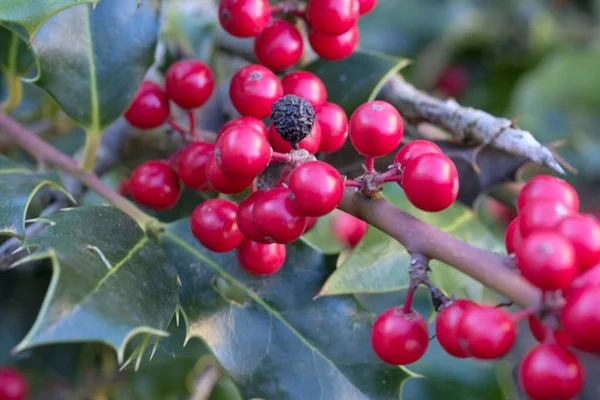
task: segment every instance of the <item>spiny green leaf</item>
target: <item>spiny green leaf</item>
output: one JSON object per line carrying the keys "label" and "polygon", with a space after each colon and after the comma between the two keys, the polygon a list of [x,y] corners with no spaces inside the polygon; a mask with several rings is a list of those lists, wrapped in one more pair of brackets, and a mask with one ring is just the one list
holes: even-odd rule
{"label": "spiny green leaf", "polygon": [[21,75],[25,73],[34,66],[34,59],[33,55],[29,49],[27,43],[16,33],[3,26],[0,25],[0,69],[4,69],[9,75]]}
{"label": "spiny green leaf", "polygon": [[[312,299],[333,266],[335,257],[325,258],[323,254],[300,242],[288,246],[286,262],[280,271],[270,277],[257,277],[248,274],[239,267],[234,252],[218,254],[209,251],[200,246],[190,231],[188,218],[167,227],[162,239],[167,256],[174,262],[182,283],[180,294],[181,307],[189,327],[189,337],[199,336],[205,340],[221,364],[239,385],[245,398],[253,397],[285,399],[398,399],[400,383],[409,375],[403,369],[387,365],[378,360],[370,345],[372,314],[365,312],[352,297],[346,296]],[[228,284],[232,290],[226,291]]]}
{"label": "spiny green leaf", "polygon": [[178,303],[176,272],[158,245],[152,242],[132,219],[117,209],[105,206],[66,209],[48,218],[49,226],[35,236],[29,246],[35,248],[34,252],[19,263],[50,258],[53,269],[53,277],[37,320],[28,334],[17,347],[18,351],[34,346],[62,342],[101,341],[117,349],[119,361],[123,360],[124,348],[128,340],[137,333],[163,335]]}

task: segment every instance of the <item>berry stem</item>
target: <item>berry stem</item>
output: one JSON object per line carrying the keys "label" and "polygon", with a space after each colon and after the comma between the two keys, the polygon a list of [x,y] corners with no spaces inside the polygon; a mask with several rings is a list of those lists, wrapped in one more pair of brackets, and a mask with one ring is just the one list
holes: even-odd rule
{"label": "berry stem", "polygon": [[362,188],[363,185],[361,183],[354,180],[348,180],[348,178],[345,182],[345,186],[349,187]]}
{"label": "berry stem", "polygon": [[292,159],[291,155],[289,153],[285,153],[273,152],[271,156],[270,163],[289,163],[293,160]]}
{"label": "berry stem", "polygon": [[387,182],[401,182],[402,176],[401,172],[397,167],[393,167],[387,171],[378,175],[376,178],[377,181],[382,183]]}
{"label": "berry stem", "polygon": [[409,314],[411,312],[414,295],[416,288],[410,287],[409,287],[405,301],[403,307],[403,311],[405,314]]}
{"label": "berry stem", "polygon": [[184,128],[182,126],[172,119],[168,119],[167,123],[175,130],[181,134],[183,136],[185,136],[187,134],[187,130]]}
{"label": "berry stem", "polygon": [[188,112],[190,137],[196,137],[196,120],[195,113],[191,110]]}
{"label": "berry stem", "polygon": [[375,170],[374,166],[375,162],[375,158],[373,157],[366,157],[365,168],[366,166],[366,173],[369,174],[374,172]]}
{"label": "berry stem", "polygon": [[523,309],[513,314],[512,318],[515,323],[518,323],[527,318],[538,311],[539,311],[539,306],[535,305],[537,306],[531,306]]}

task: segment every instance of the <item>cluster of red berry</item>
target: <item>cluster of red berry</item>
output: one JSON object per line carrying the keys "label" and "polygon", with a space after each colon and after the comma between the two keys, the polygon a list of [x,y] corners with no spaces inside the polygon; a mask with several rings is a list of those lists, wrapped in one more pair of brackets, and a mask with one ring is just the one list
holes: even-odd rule
{"label": "cluster of red berry", "polygon": [[24,400],[28,398],[29,390],[25,377],[16,369],[11,367],[2,367],[0,370],[0,400]]}
{"label": "cluster of red berry", "polygon": [[244,38],[255,37],[254,48],[255,55],[261,64],[275,71],[280,71],[292,67],[301,59],[304,49],[304,43],[302,35],[297,27],[296,22],[300,20],[306,23],[308,34],[308,40],[312,48],[320,57],[330,60],[339,60],[349,57],[357,46],[359,39],[359,31],[357,24],[359,17],[372,11],[378,0],[311,0],[305,10],[299,8],[299,2],[287,1],[271,7],[267,0],[222,0],[219,5],[219,20],[225,31],[234,36]]}

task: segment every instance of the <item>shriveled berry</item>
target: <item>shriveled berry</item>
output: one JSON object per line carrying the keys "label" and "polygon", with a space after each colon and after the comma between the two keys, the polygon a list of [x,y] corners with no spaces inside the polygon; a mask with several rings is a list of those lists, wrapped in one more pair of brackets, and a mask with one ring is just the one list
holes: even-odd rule
{"label": "shriveled berry", "polygon": [[479,359],[494,359],[499,358],[507,354],[515,342],[517,330],[515,323],[508,312],[500,308],[488,306],[474,306],[465,310],[458,328],[458,333],[459,341],[466,354]]}
{"label": "shriveled berry", "polygon": [[519,225],[521,236],[526,239],[529,235],[538,230],[549,230],[555,228],[560,221],[573,212],[563,205],[563,203],[553,200],[544,199],[542,200],[532,201],[522,208],[519,215],[520,219]]}
{"label": "shriveled berry", "polygon": [[458,173],[455,165],[450,158],[440,153],[426,153],[413,160],[405,166],[402,175],[402,186],[409,201],[416,207],[422,210],[430,212],[436,212],[441,211],[447,208],[456,200],[459,189],[459,184]]}
{"label": "shriveled berry", "polygon": [[245,238],[238,247],[237,252],[237,258],[240,265],[244,270],[254,275],[269,275],[278,271],[284,263],[286,255],[286,249],[285,245],[276,243],[264,244],[255,242]]}
{"label": "shriveled berry", "polygon": [[275,71],[280,71],[291,67],[299,61],[303,53],[303,40],[301,34],[294,25],[287,21],[278,19],[272,22],[268,27],[264,29],[256,39],[254,43],[254,52],[259,62],[263,65]]}
{"label": "shriveled berry", "polygon": [[267,0],[221,0],[219,4],[219,21],[224,30],[230,34],[237,37],[254,37],[260,34],[267,26],[271,16],[271,11],[270,6]]}
{"label": "shriveled berry", "polygon": [[177,203],[181,190],[179,180],[176,172],[166,161],[154,160],[140,165],[134,171],[131,177],[130,184],[130,188],[132,197],[138,204],[154,210],[165,210],[171,208]]}
{"label": "shriveled berry", "polygon": [[384,156],[392,152],[400,143],[403,136],[404,126],[402,118],[397,110],[390,104],[383,101],[375,100],[360,105],[353,113],[350,119],[349,128],[349,134],[351,142],[359,153],[367,157],[379,157]]}
{"label": "shriveled berry", "polygon": [[[528,319],[528,324],[531,332],[534,337],[537,341],[541,343],[546,342],[549,340],[554,340],[559,345],[567,347],[573,344],[572,342],[563,330],[550,326],[544,325],[541,320],[534,316],[530,316]],[[546,337],[551,334],[550,338]]]}
{"label": "shriveled berry", "polygon": [[469,355],[459,341],[458,328],[461,322],[464,312],[471,307],[476,306],[474,302],[464,299],[459,299],[454,301],[451,305],[443,309],[438,315],[436,321],[436,337],[440,345],[446,352],[455,357],[462,358],[470,357]]}
{"label": "shriveled berry", "polygon": [[359,3],[355,0],[310,0],[306,13],[310,25],[316,30],[328,35],[338,35],[346,32],[356,25],[359,17]]}
{"label": "shriveled berry", "polygon": [[184,109],[192,109],[203,106],[211,95],[214,88],[214,76],[209,66],[197,60],[180,60],[171,65],[168,69],[165,75],[165,89],[168,97],[180,107]]}
{"label": "shriveled berry", "polygon": [[241,68],[232,77],[229,89],[229,93],[232,103],[238,112],[244,116],[249,116],[261,119],[268,118],[271,114],[272,106],[275,101],[283,96],[283,89],[278,78],[272,71],[265,67],[257,64],[253,64]]}
{"label": "shriveled berry", "polygon": [[151,81],[143,81],[133,100],[124,115],[125,119],[133,126],[140,129],[151,129],[156,128],[164,124],[170,114],[169,99],[165,93],[159,85]]}
{"label": "shriveled berry", "polygon": [[522,241],[522,237],[520,231],[519,223],[520,217],[515,217],[508,226],[506,230],[505,237],[505,243],[506,249],[508,254],[514,254],[520,246]]}
{"label": "shriveled berry", "polygon": [[367,232],[367,223],[357,218],[350,214],[341,211],[337,211],[333,216],[331,222],[331,227],[333,235],[339,242],[351,248],[355,248]]}
{"label": "shriveled berry", "polygon": [[294,144],[298,143],[311,134],[315,121],[315,112],[310,102],[296,95],[286,95],[273,104],[271,116],[272,124],[281,138],[290,143]]}
{"label": "shriveled berry", "polygon": [[517,201],[517,207],[519,212],[527,205],[533,201],[544,200],[551,200],[560,202],[568,209],[573,212],[579,212],[579,198],[575,190],[565,181],[551,176],[544,175],[535,177],[528,181],[520,191]]}
{"label": "shriveled berry", "polygon": [[329,153],[337,151],[345,144],[348,134],[348,119],[343,109],[336,104],[327,102],[315,107],[316,123],[317,121],[321,128],[322,138],[319,152],[324,152]]}
{"label": "shriveled berry", "polygon": [[359,41],[359,30],[357,26],[354,26],[348,31],[339,35],[333,36],[328,35],[314,29],[310,30],[308,37],[310,45],[317,55],[325,60],[336,61],[348,58],[354,51]]}
{"label": "shriveled berry", "polygon": [[29,390],[26,378],[16,369],[12,367],[2,367],[0,370],[0,400],[24,400],[28,398]]}
{"label": "shriveled berry", "polygon": [[179,176],[184,185],[191,189],[201,191],[211,190],[211,186],[206,175],[206,166],[215,149],[213,144],[201,142],[195,142],[186,147],[180,154],[177,159],[177,168]]}
{"label": "shriveled berry", "polygon": [[561,324],[564,331],[578,349],[593,353],[600,351],[600,313],[597,311],[600,303],[600,287],[588,286],[580,289],[570,291],[566,302],[561,311]]}
{"label": "shriveled berry", "polygon": [[360,17],[369,13],[374,9],[377,4],[377,0],[358,0],[359,6],[359,11]]}
{"label": "shriveled berry", "polygon": [[394,158],[393,163],[403,168],[411,161],[421,155],[429,153],[436,153],[441,154],[442,150],[434,143],[430,141],[426,140],[416,140],[407,144],[400,149]]}
{"label": "shriveled berry", "polygon": [[458,66],[451,66],[444,70],[440,76],[437,83],[437,87],[447,96],[457,98],[463,95],[467,90],[469,83],[469,79],[465,69]]}
{"label": "shriveled berry", "polygon": [[290,175],[288,186],[292,194],[296,211],[301,215],[313,217],[317,217],[325,215],[334,210],[339,204],[344,193],[344,181],[341,175],[334,167],[327,163],[320,161],[310,161],[302,164],[294,169]]}
{"label": "shriveled berry", "polygon": [[393,307],[380,315],[376,320],[372,328],[371,341],[373,349],[379,358],[386,363],[394,365],[404,365],[413,363],[420,359],[426,352],[429,342],[429,334],[427,324],[421,315],[417,312],[413,310],[405,314],[402,307]]}
{"label": "shriveled berry", "polygon": [[242,125],[233,127],[223,133],[217,142],[215,152],[217,164],[222,172],[226,175],[241,179],[252,179],[259,175],[267,166],[271,157],[272,149],[267,139],[260,133],[253,128]]}
{"label": "shriveled berry", "polygon": [[255,202],[267,191],[263,190],[257,190],[246,197],[239,205],[237,215],[237,224],[241,232],[249,239],[255,242],[266,244],[271,243],[254,227],[253,216],[253,210]]}
{"label": "shriveled berry", "polygon": [[[319,150],[322,139],[322,134],[320,125],[316,120],[312,129],[311,134],[298,143],[299,148],[307,151],[311,154],[315,154]],[[278,133],[273,124],[269,128],[269,140],[274,151],[281,153],[288,153],[293,149],[291,143],[282,138]]]}
{"label": "shriveled berry", "polygon": [[226,175],[219,169],[214,153],[210,156],[206,166],[206,176],[213,189],[214,189],[220,193],[227,194],[235,194],[241,192],[252,184],[253,179],[241,178],[237,178]]}
{"label": "shriveled berry", "polygon": [[574,246],[580,271],[586,270],[594,266],[600,262],[600,224],[592,217],[580,214],[572,214],[562,219],[556,227],[556,231],[564,238],[570,241],[573,246]]}
{"label": "shriveled berry", "polygon": [[287,244],[299,238],[303,233],[307,224],[307,220],[305,216],[301,216],[295,211],[290,189],[283,187],[275,187],[265,193],[255,202],[253,210],[253,222],[256,229],[260,233],[268,240],[275,243]]}
{"label": "shriveled berry", "polygon": [[234,202],[222,199],[210,199],[200,204],[193,212],[190,220],[192,233],[201,244],[208,249],[214,252],[227,252],[236,248],[241,242],[244,236],[238,227],[236,220],[237,211],[238,207]]}
{"label": "shriveled berry", "polygon": [[283,89],[285,95],[292,94],[303,98],[311,103],[313,107],[326,103],[327,97],[327,93],[326,88],[321,79],[311,72],[305,71],[294,71],[284,76],[281,81]]}
{"label": "shriveled berry", "polygon": [[231,120],[224,124],[218,132],[217,136],[215,141],[217,141],[224,132],[230,128],[241,125],[246,125],[251,127],[261,133],[264,137],[268,139],[268,130],[264,122],[259,119],[253,117],[243,116]]}

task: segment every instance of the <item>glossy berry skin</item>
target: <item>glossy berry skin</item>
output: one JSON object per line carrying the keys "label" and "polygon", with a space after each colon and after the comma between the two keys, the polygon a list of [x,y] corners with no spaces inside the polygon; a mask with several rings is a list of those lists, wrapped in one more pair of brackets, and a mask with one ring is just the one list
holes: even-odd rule
{"label": "glossy berry skin", "polygon": [[168,97],[159,85],[151,81],[143,81],[133,101],[127,110],[124,115],[125,119],[133,126],[140,129],[151,129],[156,128],[164,124],[170,114],[170,107]]}
{"label": "glossy berry skin", "polygon": [[495,359],[506,355],[515,342],[517,329],[511,315],[503,309],[489,306],[475,306],[465,310],[457,331],[460,343],[466,354],[479,359]]}
{"label": "glossy berry skin", "polygon": [[190,220],[192,233],[203,246],[212,251],[221,253],[230,251],[236,248],[241,242],[244,236],[237,226],[236,217],[238,207],[234,202],[222,199],[210,199],[200,204],[193,212]]}
{"label": "glossy berry skin", "polygon": [[258,119],[263,119],[270,116],[273,103],[283,96],[283,89],[281,83],[275,74],[265,67],[260,65],[253,64],[241,68],[233,76],[230,84],[229,93],[232,102],[237,111],[244,116],[254,117]]}
{"label": "glossy berry skin", "polygon": [[168,97],[180,107],[187,110],[193,109],[204,105],[211,95],[214,88],[214,77],[212,72],[208,65],[196,60],[180,60],[171,65],[168,69],[165,75],[165,89]]}
{"label": "glossy berry skin", "polygon": [[555,340],[557,344],[567,347],[572,345],[572,341],[570,339],[563,330],[551,328],[548,329],[539,319],[531,315],[528,319],[528,324],[531,332],[534,337],[537,341],[541,343],[545,342],[547,334],[551,334],[552,338],[551,339]]}
{"label": "glossy berry skin", "polygon": [[131,197],[139,204],[145,207],[155,210],[165,210],[171,208],[177,203],[181,190],[179,181],[176,171],[165,161],[154,160],[142,164],[135,169],[131,177],[130,184]]}
{"label": "glossy berry skin", "polygon": [[403,168],[411,161],[423,154],[432,153],[442,154],[442,150],[434,143],[430,141],[424,140],[416,140],[407,144],[400,149],[394,158],[393,163]]}
{"label": "glossy berry skin", "polygon": [[177,159],[177,169],[179,177],[185,186],[193,190],[204,191],[210,190],[211,186],[206,175],[206,166],[210,158],[213,154],[215,147],[213,144],[201,142],[195,142],[186,147],[179,155]]}
{"label": "glossy berry skin", "polygon": [[316,30],[327,35],[339,35],[346,32],[356,25],[359,17],[359,10],[360,6],[356,0],[310,0],[308,7],[306,11],[308,20],[311,26]]}
{"label": "glossy berry skin", "polygon": [[304,231],[304,234],[308,233],[316,225],[318,221],[318,217],[307,217],[307,223],[306,227]]}
{"label": "glossy berry skin", "polygon": [[325,103],[327,99],[327,93],[325,85],[317,76],[310,72],[306,71],[294,71],[284,76],[281,81],[283,89],[285,95],[292,94],[303,98],[311,103],[315,107]]}
{"label": "glossy berry skin", "polygon": [[254,275],[269,275],[278,271],[284,263],[286,255],[286,245],[276,243],[264,244],[255,242],[245,238],[238,247],[237,252],[237,258],[240,265],[247,272]]}
{"label": "glossy berry skin", "polygon": [[426,352],[429,342],[429,334],[427,324],[421,315],[415,311],[405,314],[402,307],[393,307],[380,315],[375,321],[372,329],[371,340],[373,349],[379,358],[386,363],[393,365],[404,365],[413,363],[420,359]]}
{"label": "glossy berry skin", "polygon": [[550,343],[536,345],[526,354],[521,363],[519,370],[520,381],[524,391],[531,400],[569,400],[575,398],[581,390],[583,383],[583,367],[575,355],[567,349],[559,345]]}
{"label": "glossy berry skin", "polygon": [[600,302],[600,287],[589,286],[579,289],[570,291],[566,302],[561,311],[561,324],[564,331],[578,349],[593,353],[600,351],[600,315],[598,309]]}
{"label": "glossy berry skin", "polygon": [[413,160],[404,168],[402,176],[402,186],[409,201],[416,207],[422,210],[430,212],[436,212],[441,211],[447,208],[456,200],[459,189],[459,182],[457,169],[451,159],[443,154],[433,153],[428,153],[420,156]]}
{"label": "glossy berry skin", "polygon": [[339,150],[345,143],[348,136],[348,119],[343,109],[336,104],[327,102],[314,107],[316,116],[316,120],[319,124],[321,128],[322,138],[319,152],[331,153]]}
{"label": "glossy berry skin", "polygon": [[271,16],[270,6],[267,0],[221,0],[219,4],[219,20],[221,25],[225,31],[234,36],[244,38],[258,36],[267,26]]}
{"label": "glossy berry skin", "polygon": [[472,307],[477,305],[471,301],[463,299],[459,299],[454,301],[451,305],[443,309],[438,315],[436,321],[436,337],[440,345],[446,352],[455,357],[460,358],[465,358],[470,356],[461,345],[458,334],[458,328],[461,322],[464,312]]}
{"label": "glossy berry skin", "polygon": [[505,243],[506,249],[508,254],[514,254],[520,246],[522,241],[522,237],[520,231],[520,217],[516,217],[511,221],[506,230],[505,237]]}
{"label": "glossy berry skin", "polygon": [[29,391],[26,379],[17,369],[10,367],[0,368],[0,400],[24,400],[28,398],[28,393]]}
{"label": "glossy berry skin", "polygon": [[241,179],[252,179],[259,175],[268,165],[271,157],[272,149],[267,139],[259,132],[251,127],[242,125],[233,127],[222,134],[216,144],[215,155],[219,169],[226,175]]}
{"label": "glossy berry skin", "polygon": [[538,230],[549,230],[555,228],[558,223],[567,216],[571,214],[571,211],[565,207],[563,203],[552,200],[544,199],[542,200],[532,201],[522,208],[519,215],[520,219],[519,225],[521,236],[526,239],[529,235]]}
{"label": "glossy berry skin", "polygon": [[296,212],[302,215],[312,217],[317,217],[325,215],[334,210],[340,204],[345,188],[343,178],[337,170],[329,164],[321,161],[310,161],[302,164],[294,169],[289,177],[288,186],[293,196],[293,200]]}
{"label": "glossy berry skin", "polygon": [[551,200],[561,202],[568,209],[573,212],[579,212],[579,198],[575,190],[565,181],[551,176],[542,175],[535,177],[528,181],[520,191],[517,201],[517,208],[519,212],[528,204],[534,201],[541,200]]}
{"label": "glossy berry skin", "polygon": [[568,297],[571,291],[575,291],[580,288],[587,287],[600,287],[600,263],[596,264],[596,265],[581,273],[575,278],[570,287],[568,291],[565,292],[565,297]]}
{"label": "glossy berry skin", "polygon": [[303,40],[301,35],[297,28],[289,22],[279,19],[274,21],[265,29],[260,34],[256,39],[254,43],[254,52],[259,62],[266,67],[276,71],[280,71],[291,67],[299,61],[303,53]]}
{"label": "glossy berry skin", "polygon": [[574,247],[576,252],[579,269],[581,271],[587,270],[600,262],[600,224],[594,219],[588,216],[579,214],[572,214],[562,219],[556,227],[556,231],[564,238],[570,241]]}
{"label": "glossy berry skin", "polygon": [[336,61],[348,58],[355,50],[359,41],[359,30],[357,26],[354,26],[348,31],[339,35],[331,36],[314,29],[310,30],[308,36],[309,42],[312,48],[319,57],[331,61]]}
{"label": "glossy berry skin", "polygon": [[285,244],[290,243],[299,238],[303,233],[307,224],[307,220],[305,216],[300,216],[295,209],[290,190],[284,187],[276,187],[264,193],[255,203],[253,210],[253,222],[256,229],[260,233],[268,240],[275,243]]}
{"label": "glossy berry skin", "polygon": [[437,87],[446,95],[450,97],[457,98],[463,95],[467,90],[469,83],[469,79],[467,73],[462,67],[452,66],[443,71],[437,82]]}
{"label": "glossy berry skin", "polygon": [[353,145],[359,153],[367,157],[379,157],[384,156],[392,152],[401,142],[403,135],[404,127],[402,118],[397,110],[390,104],[386,102],[377,100],[365,103],[359,106],[353,113],[350,119],[349,126],[349,133],[350,139]]}
{"label": "glossy berry skin", "polygon": [[[311,154],[317,153],[320,147],[322,136],[321,128],[319,123],[315,121],[313,128],[310,135],[303,139],[298,144],[299,148],[306,150]],[[269,128],[269,140],[274,151],[281,153],[288,153],[293,149],[291,144],[280,136],[275,128],[274,124],[271,124]]]}
{"label": "glossy berry skin", "polygon": [[244,125],[249,126],[261,133],[264,137],[268,139],[268,130],[265,124],[259,119],[252,117],[243,116],[231,120],[224,124],[218,132],[216,137],[215,142],[219,140],[220,136],[227,130],[235,126]]}
{"label": "glossy berry skin", "polygon": [[332,233],[337,240],[346,246],[352,248],[356,247],[367,231],[367,223],[345,212],[339,211],[334,214],[332,218],[331,225]]}
{"label": "glossy berry skin", "polygon": [[237,215],[237,224],[240,230],[244,235],[247,238],[255,242],[265,244],[271,243],[255,228],[252,215],[255,202],[267,191],[263,190],[257,190],[246,197],[243,201],[239,203]]}
{"label": "glossy berry skin", "polygon": [[365,15],[369,13],[374,9],[377,4],[377,0],[358,0],[359,6],[359,15],[361,16]]}
{"label": "glossy berry skin", "polygon": [[206,165],[206,176],[212,188],[219,192],[225,194],[235,194],[241,192],[252,184],[252,179],[243,178],[241,179],[225,175],[218,166],[216,158],[213,153],[210,157]]}

